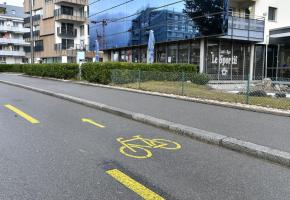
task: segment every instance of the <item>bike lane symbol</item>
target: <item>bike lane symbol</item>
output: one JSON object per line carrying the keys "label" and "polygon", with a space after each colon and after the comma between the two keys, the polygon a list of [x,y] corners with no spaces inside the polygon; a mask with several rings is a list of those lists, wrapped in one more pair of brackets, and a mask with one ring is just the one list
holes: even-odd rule
{"label": "bike lane symbol", "polygon": [[136,135],[138,136],[133,136],[131,139],[117,138],[117,141],[122,145],[119,150],[123,155],[133,158],[140,159],[144,159],[152,157],[152,153],[150,149],[159,149],[172,150],[176,150],[181,149],[181,145],[173,141],[168,140],[164,139],[150,139],[144,138],[140,135]]}

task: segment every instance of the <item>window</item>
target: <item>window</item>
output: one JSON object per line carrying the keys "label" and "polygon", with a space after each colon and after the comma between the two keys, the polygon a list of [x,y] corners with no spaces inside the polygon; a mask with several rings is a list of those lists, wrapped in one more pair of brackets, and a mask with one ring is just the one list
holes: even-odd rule
{"label": "window", "polygon": [[74,24],[68,23],[62,23],[61,28],[61,33],[64,34],[69,34],[67,33],[73,34],[74,28]]}
{"label": "window", "polygon": [[65,6],[61,6],[61,13],[65,15],[69,15],[73,16],[73,7]]}
{"label": "window", "polygon": [[11,12],[12,15],[15,15],[16,13],[15,9],[14,11],[13,9]]}
{"label": "window", "polygon": [[66,39],[62,39],[62,49],[64,50],[72,48],[74,48],[74,40]]}
{"label": "window", "polygon": [[271,21],[277,21],[277,8],[271,7],[269,7],[268,16],[268,20]]}
{"label": "window", "polygon": [[81,25],[80,28],[80,36],[84,36],[84,25]]}

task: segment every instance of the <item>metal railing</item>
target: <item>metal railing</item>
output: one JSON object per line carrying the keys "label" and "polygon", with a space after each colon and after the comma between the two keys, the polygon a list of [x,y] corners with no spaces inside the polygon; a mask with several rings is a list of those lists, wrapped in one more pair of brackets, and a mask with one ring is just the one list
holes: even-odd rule
{"label": "metal railing", "polygon": [[15,56],[24,57],[25,56],[25,52],[23,51],[18,51],[4,50],[0,50],[0,55],[3,56]]}
{"label": "metal railing", "polygon": [[22,27],[10,26],[5,26],[7,25],[1,26],[0,24],[0,31],[6,31],[10,32],[23,33],[29,32],[29,29],[27,28]]}
{"label": "metal railing", "polygon": [[253,15],[245,15],[247,14],[241,15],[240,13],[230,12],[229,11],[228,26],[228,32],[226,36],[223,37],[225,38],[238,39],[244,40],[255,41],[263,41],[264,39],[265,19],[264,17],[261,17]]}
{"label": "metal railing", "polygon": [[180,72],[167,72],[151,71],[129,70],[122,70],[116,69],[111,71],[111,84],[123,87],[158,92],[192,97],[202,99],[206,99],[224,102],[248,104],[281,109],[290,110],[290,82],[275,82],[270,79],[263,79],[256,76],[256,80],[250,80],[248,76],[243,78],[242,76],[236,76],[234,80],[213,80],[208,76],[204,74],[200,74]]}
{"label": "metal railing", "polygon": [[68,3],[80,5],[85,5],[83,6],[88,5],[88,0],[54,0],[55,3]]}
{"label": "metal railing", "polygon": [[60,37],[77,37],[77,29],[67,30],[62,30],[62,29],[61,27],[57,27],[57,35]]}
{"label": "metal railing", "polygon": [[[33,16],[32,17],[32,21],[35,22],[39,21],[41,19],[41,15],[35,15]],[[30,17],[26,17],[25,19],[24,17],[24,24],[29,24],[30,22]]]}
{"label": "metal railing", "polygon": [[0,44],[10,44],[25,45],[30,45],[26,42],[24,41],[26,40],[20,39],[5,38],[0,38]]}
{"label": "metal railing", "polygon": [[[31,33],[29,32],[25,33],[23,35],[24,40],[25,39],[29,39],[31,37]],[[33,37],[37,37],[40,36],[40,32],[38,29],[37,31],[33,31]]]}
{"label": "metal railing", "polygon": [[71,50],[77,50],[84,51],[88,51],[89,47],[88,45],[83,45],[77,44],[71,45],[67,45],[60,43],[54,45],[56,46],[54,47],[55,51]]}
{"label": "metal railing", "polygon": [[63,11],[61,8],[59,9],[54,10],[54,15],[56,20],[66,20],[77,21],[84,22],[88,20],[87,12],[79,13],[77,13],[74,11],[71,13]]}

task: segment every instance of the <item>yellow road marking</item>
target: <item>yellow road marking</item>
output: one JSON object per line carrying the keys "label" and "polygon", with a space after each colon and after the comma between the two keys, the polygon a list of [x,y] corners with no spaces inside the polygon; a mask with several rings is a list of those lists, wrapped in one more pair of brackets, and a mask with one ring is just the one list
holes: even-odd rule
{"label": "yellow road marking", "polygon": [[99,128],[105,128],[105,126],[95,122],[93,120],[85,118],[82,118],[82,122],[88,123],[93,125]]}
{"label": "yellow road marking", "polygon": [[122,172],[117,169],[112,169],[105,172],[108,174],[125,186],[136,193],[144,199],[147,200],[165,200],[165,199],[152,191],[136,181],[131,178]]}
{"label": "yellow road marking", "polygon": [[40,123],[38,120],[25,113],[17,108],[9,104],[6,104],[5,107],[14,112],[31,123],[34,124]]}

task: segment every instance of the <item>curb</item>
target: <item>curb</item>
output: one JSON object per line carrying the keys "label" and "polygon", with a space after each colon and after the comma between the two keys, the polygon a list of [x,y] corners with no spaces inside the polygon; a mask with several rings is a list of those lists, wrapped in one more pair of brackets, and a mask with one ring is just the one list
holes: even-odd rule
{"label": "curb", "polygon": [[203,99],[191,97],[163,93],[157,92],[153,92],[121,87],[98,84],[79,81],[66,80],[53,78],[34,76],[25,75],[21,75],[19,76],[34,78],[49,80],[63,82],[72,83],[82,85],[111,89],[124,91],[136,93],[162,97],[179,100],[190,102],[198,103],[229,108],[260,113],[275,115],[277,116],[290,117],[290,110],[284,110],[272,108],[269,108],[260,106],[250,105],[239,103],[221,102],[219,101],[207,99]]}
{"label": "curb", "polygon": [[207,143],[219,146],[228,149],[247,154],[255,157],[261,159],[266,160],[285,166],[290,167],[290,153],[245,141],[240,140],[215,133],[209,132],[191,127],[161,119],[156,118],[151,116],[133,112],[118,108],[95,102],[59,93],[55,93],[51,91],[45,90],[11,82],[0,80],[0,84],[1,83],[26,89],[44,94],[55,97],[75,103],[79,104],[116,115],[140,122],[153,126],[175,132],[176,133],[182,135]]}

